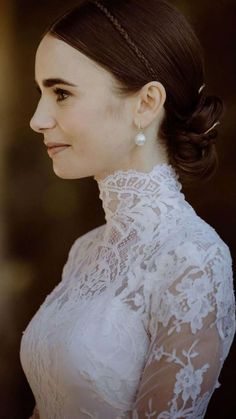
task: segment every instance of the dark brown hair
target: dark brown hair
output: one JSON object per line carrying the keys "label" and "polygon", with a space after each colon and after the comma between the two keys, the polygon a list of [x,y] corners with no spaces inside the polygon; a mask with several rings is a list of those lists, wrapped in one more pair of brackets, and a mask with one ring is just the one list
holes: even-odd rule
{"label": "dark brown hair", "polygon": [[217,133],[215,128],[206,133],[221,116],[223,109],[223,102],[216,96],[207,96],[204,88],[199,91],[205,80],[204,62],[202,49],[198,39],[191,26],[183,15],[173,6],[164,0],[105,0],[101,1],[84,0],[61,16],[47,29],[50,34],[66,42],[96,62],[111,73],[117,81],[118,93],[122,95],[127,95],[137,92],[147,83],[153,80],[161,82],[166,89],[167,97],[165,104],[165,116],[160,128],[158,137],[166,147],[170,163],[174,166],[182,182],[186,184],[196,179],[208,179],[215,173],[218,163],[215,145],[215,140]]}

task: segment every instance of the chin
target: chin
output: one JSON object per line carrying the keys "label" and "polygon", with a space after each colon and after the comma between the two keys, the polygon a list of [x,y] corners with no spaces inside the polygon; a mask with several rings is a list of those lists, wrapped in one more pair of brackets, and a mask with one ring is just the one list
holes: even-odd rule
{"label": "chin", "polygon": [[57,167],[53,166],[53,170],[56,176],[62,179],[74,179],[75,177],[69,172],[65,170],[60,169]]}
{"label": "chin", "polygon": [[74,173],[67,170],[63,170],[59,168],[54,166],[53,169],[54,172],[56,176],[62,179],[69,180],[73,180],[82,178],[90,176],[93,176],[89,174]]}

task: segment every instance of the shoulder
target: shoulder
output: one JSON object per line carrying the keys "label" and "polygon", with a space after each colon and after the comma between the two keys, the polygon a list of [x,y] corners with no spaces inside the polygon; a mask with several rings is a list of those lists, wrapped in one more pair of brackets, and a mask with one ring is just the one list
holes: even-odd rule
{"label": "shoulder", "polygon": [[69,257],[77,253],[80,248],[89,247],[94,240],[95,239],[97,238],[104,228],[104,225],[102,225],[95,228],[84,234],[75,240],[72,245],[69,251]]}
{"label": "shoulder", "polygon": [[187,290],[192,290],[196,287],[203,289],[207,292],[212,292],[220,299],[220,294],[228,293],[232,301],[233,289],[233,283],[232,260],[230,251],[228,246],[219,236],[211,226],[210,226],[201,219],[194,225],[187,224],[178,231],[171,234],[160,252],[158,251],[153,256],[150,268],[152,272],[149,277],[150,280],[148,285],[151,290],[154,302],[158,305],[163,297],[168,300],[167,296],[171,297],[169,302],[173,303],[177,294],[183,297]]}
{"label": "shoulder", "polygon": [[189,237],[188,229],[182,233],[186,236],[185,240],[180,236],[171,243],[160,257],[157,271],[152,286],[151,310],[155,316],[162,324],[167,325],[172,318],[176,318],[177,332],[181,323],[190,323],[193,334],[202,327],[203,318],[211,312],[218,320],[230,316],[232,320],[235,304],[233,283],[232,260],[231,255],[228,247],[220,237],[211,229],[204,227],[210,234],[201,235],[199,229]]}
{"label": "shoulder", "polygon": [[161,249],[156,251],[156,257],[161,265],[167,265],[171,267],[173,273],[186,266],[198,265],[200,267],[204,267],[209,263],[214,261],[215,264],[221,264],[232,268],[232,260],[230,251],[228,246],[219,235],[214,228],[197,215],[193,216],[187,217],[172,231],[168,235]]}

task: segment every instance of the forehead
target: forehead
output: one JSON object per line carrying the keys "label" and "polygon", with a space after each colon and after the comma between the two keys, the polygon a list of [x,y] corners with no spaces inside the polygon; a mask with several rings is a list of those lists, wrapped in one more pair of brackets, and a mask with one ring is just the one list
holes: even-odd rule
{"label": "forehead", "polygon": [[36,78],[40,83],[40,80],[52,77],[58,77],[68,79],[75,82],[83,81],[83,83],[87,81],[91,82],[93,80],[97,82],[104,83],[110,82],[112,78],[109,72],[104,69],[95,62],[85,55],[65,42],[47,34],[41,41],[36,52],[35,63],[35,74]]}

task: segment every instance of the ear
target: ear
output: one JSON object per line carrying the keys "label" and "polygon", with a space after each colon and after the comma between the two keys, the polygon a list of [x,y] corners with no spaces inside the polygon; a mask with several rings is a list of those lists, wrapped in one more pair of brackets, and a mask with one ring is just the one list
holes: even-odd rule
{"label": "ear", "polygon": [[153,120],[157,119],[159,114],[161,118],[163,108],[166,98],[166,92],[164,87],[161,83],[156,81],[152,81],[142,87],[140,91],[136,100],[135,114],[134,119],[135,123],[138,127],[139,122],[143,129],[151,124]]}

